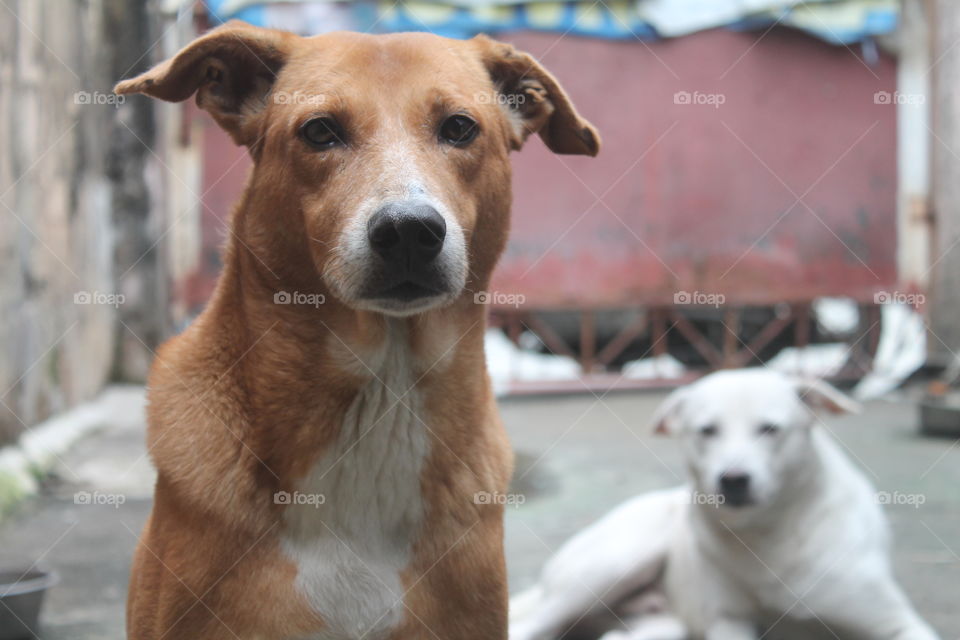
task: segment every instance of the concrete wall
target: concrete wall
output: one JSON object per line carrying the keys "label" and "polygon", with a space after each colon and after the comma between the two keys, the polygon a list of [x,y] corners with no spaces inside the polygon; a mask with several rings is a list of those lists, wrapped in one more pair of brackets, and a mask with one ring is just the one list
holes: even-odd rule
{"label": "concrete wall", "polygon": [[141,379],[163,328],[164,296],[155,245],[162,232],[151,182],[158,183],[155,157],[147,147],[154,137],[152,107],[146,99],[120,101],[109,91],[116,79],[145,67],[154,59],[143,53],[156,38],[150,2],[120,0],[59,0],[52,2],[6,0],[0,12],[0,445],[45,417],[94,396],[110,378]]}
{"label": "concrete wall", "polygon": [[953,0],[935,0],[930,15],[933,34],[933,65],[931,70],[933,101],[932,151],[933,157],[933,203],[934,231],[931,252],[930,321],[929,360],[932,365],[947,365],[959,357],[960,349],[960,154],[960,93],[957,88],[957,76],[960,72],[960,50],[955,46],[960,35],[960,5]]}

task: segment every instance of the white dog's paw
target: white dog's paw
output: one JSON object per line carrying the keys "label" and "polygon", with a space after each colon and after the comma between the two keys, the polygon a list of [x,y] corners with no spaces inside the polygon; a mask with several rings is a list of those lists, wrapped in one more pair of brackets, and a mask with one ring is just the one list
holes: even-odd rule
{"label": "white dog's paw", "polygon": [[629,630],[612,630],[603,635],[599,640],[686,640],[688,636],[686,629],[679,620],[670,616],[655,616],[650,618],[643,619],[638,623],[628,622]]}

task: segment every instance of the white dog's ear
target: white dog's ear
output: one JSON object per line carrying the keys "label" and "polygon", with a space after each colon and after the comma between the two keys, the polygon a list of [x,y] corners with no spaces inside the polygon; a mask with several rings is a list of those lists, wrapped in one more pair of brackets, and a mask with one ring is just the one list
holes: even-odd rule
{"label": "white dog's ear", "polygon": [[836,414],[846,414],[859,413],[862,409],[860,404],[828,383],[818,379],[801,379],[796,380],[796,390],[801,400],[812,409],[821,409]]}
{"label": "white dog's ear", "polygon": [[650,430],[657,435],[672,435],[676,434],[678,426],[677,424],[680,410],[687,398],[688,394],[688,387],[681,387],[672,392],[667,397],[658,407],[652,416]]}

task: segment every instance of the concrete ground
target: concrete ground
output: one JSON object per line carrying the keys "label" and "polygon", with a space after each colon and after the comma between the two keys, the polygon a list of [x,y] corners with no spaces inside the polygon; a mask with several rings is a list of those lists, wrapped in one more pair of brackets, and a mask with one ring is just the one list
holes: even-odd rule
{"label": "concrete ground", "polygon": [[[60,573],[61,583],[49,593],[38,637],[48,640],[113,640],[123,638],[123,609],[129,559],[149,508],[152,475],[144,454],[139,391],[132,391],[117,409],[117,423],[86,440],[62,459],[56,474],[39,497],[25,504],[0,525],[0,566],[28,568],[35,561]],[[664,394],[632,392],[598,397],[590,395],[505,400],[501,412],[519,455],[514,491],[523,504],[507,507],[506,542],[512,592],[531,584],[544,560],[570,535],[634,493],[680,483],[682,469],[673,442],[645,434],[646,419]],[[960,448],[955,441],[917,437],[914,405],[901,395],[898,400],[872,402],[860,416],[828,420],[828,424],[878,487],[902,503],[886,507],[895,531],[895,558],[898,575],[923,615],[947,638],[960,638],[960,610],[957,606],[960,563]]]}

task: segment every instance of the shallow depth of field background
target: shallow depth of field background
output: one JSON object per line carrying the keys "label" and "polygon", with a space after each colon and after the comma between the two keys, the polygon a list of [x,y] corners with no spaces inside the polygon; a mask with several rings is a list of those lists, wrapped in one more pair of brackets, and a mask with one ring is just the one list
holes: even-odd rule
{"label": "shallow depth of field background", "polygon": [[129,559],[150,505],[153,476],[144,442],[143,384],[157,345],[187,326],[203,308],[216,282],[232,204],[240,192],[251,161],[192,101],[173,105],[111,94],[112,85],[168,57],[209,27],[231,18],[313,34],[338,28],[375,32],[426,30],[456,38],[486,32],[531,53],[558,78],[581,113],[601,130],[604,145],[598,159],[551,155],[535,136],[514,159],[512,236],[490,289],[474,299],[489,308],[488,367],[518,459],[515,483],[508,497],[506,541],[512,592],[531,584],[543,562],[568,537],[630,495],[682,482],[683,466],[673,442],[651,436],[646,421],[667,390],[718,368],[756,366],[825,377],[866,402],[863,415],[827,421],[832,432],[875,486],[893,524],[897,574],[923,616],[946,638],[960,637],[955,590],[960,581],[960,405],[955,386],[960,367],[960,128],[960,6],[950,0],[755,0],[748,11],[732,0],[286,2],[155,0],[0,0],[0,638],[6,621],[5,585],[39,568],[59,575],[31,632],[42,639],[121,638]]}

